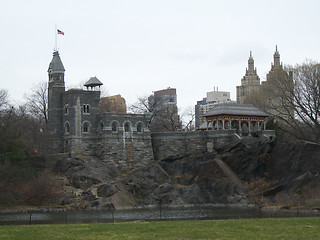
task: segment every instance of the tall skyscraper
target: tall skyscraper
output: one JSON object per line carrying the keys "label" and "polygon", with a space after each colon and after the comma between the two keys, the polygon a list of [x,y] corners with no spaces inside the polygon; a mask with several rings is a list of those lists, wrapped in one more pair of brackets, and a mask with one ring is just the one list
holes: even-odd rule
{"label": "tall skyscraper", "polygon": [[250,56],[248,62],[248,68],[246,68],[246,72],[245,76],[241,79],[241,85],[236,87],[237,104],[238,103],[242,104],[245,103],[245,98],[251,94],[252,94],[260,88],[260,79],[258,75],[257,76],[257,71],[255,67],[254,66],[254,59],[253,59],[251,51],[250,52]]}
{"label": "tall skyscraper", "polygon": [[264,110],[270,114],[276,117],[280,117],[280,119],[290,119],[294,113],[293,109],[289,108],[287,103],[288,101],[292,102],[293,94],[292,96],[293,90],[293,79],[292,72],[288,72],[284,69],[282,64],[280,61],[280,54],[276,45],[276,49],[273,56],[273,63],[271,63],[271,70],[267,74],[265,82],[262,82],[262,91],[265,105]]}

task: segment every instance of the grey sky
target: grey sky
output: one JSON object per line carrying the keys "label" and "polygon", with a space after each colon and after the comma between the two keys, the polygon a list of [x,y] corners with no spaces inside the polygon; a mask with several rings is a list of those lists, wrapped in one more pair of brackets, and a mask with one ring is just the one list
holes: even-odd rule
{"label": "grey sky", "polygon": [[319,61],[320,55],[319,41],[320,1],[316,0],[276,0],[257,1],[249,0],[232,0],[226,1],[204,0],[157,0],[111,0],[70,1],[66,0],[48,1],[42,0],[36,1],[0,0],[0,27],[1,31],[0,50],[1,55],[0,60],[1,87],[9,91],[11,99],[22,102],[24,93],[29,92],[33,85],[41,81],[47,81],[47,69],[52,57],[55,23],[60,30],[65,31],[65,36],[58,35],[59,52],[66,70],[66,85],[70,87],[78,86],[93,76],[98,77],[110,95],[121,94],[129,104],[136,101],[137,96],[150,95],[152,91],[172,87],[177,89],[179,108],[194,105],[216,86],[222,91],[231,91],[231,98],[235,100],[236,87],[245,73],[250,50],[252,51],[259,77],[263,80],[269,70],[276,44],[280,53],[282,63],[294,65],[309,59]]}

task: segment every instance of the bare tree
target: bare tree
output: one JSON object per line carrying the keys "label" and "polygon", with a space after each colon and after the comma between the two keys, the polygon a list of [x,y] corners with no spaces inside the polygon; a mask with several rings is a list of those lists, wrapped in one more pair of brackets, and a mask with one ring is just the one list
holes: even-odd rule
{"label": "bare tree", "polygon": [[[8,99],[8,95],[1,95],[1,100],[7,104],[2,104],[0,114],[0,160],[2,164],[7,161],[11,162],[18,161],[23,159],[25,154],[25,144],[24,134],[28,128],[23,127],[21,123],[26,123],[24,116],[20,111],[9,104]],[[0,92],[3,93],[1,89]]]}
{"label": "bare tree", "polygon": [[132,113],[138,114],[142,114],[149,113],[149,115],[147,119],[146,117],[146,121],[149,128],[150,128],[151,124],[154,119],[156,115],[156,112],[154,111],[156,107],[155,104],[151,103],[148,96],[139,96],[137,102],[133,104],[132,104],[128,107],[128,111]]}
{"label": "bare tree", "polygon": [[0,111],[4,110],[8,105],[8,94],[7,90],[1,89],[0,90]]}
{"label": "bare tree", "polygon": [[107,89],[102,85],[100,88],[100,93],[101,91],[100,97],[103,98],[101,97],[106,97],[110,96],[110,95]]}
{"label": "bare tree", "polygon": [[162,106],[159,106],[154,110],[155,114],[152,122],[150,128],[151,132],[169,132],[181,130],[182,126],[179,115],[178,114],[176,106],[170,105],[166,105]]}
{"label": "bare tree", "polygon": [[14,107],[10,105],[9,100],[9,96],[7,90],[0,89],[0,136],[1,138],[6,136],[6,133],[9,129],[9,125],[13,125],[13,121],[12,121],[15,111],[14,112]]}
{"label": "bare tree", "polygon": [[279,77],[277,81],[272,81],[263,86],[261,94],[265,100],[265,109],[268,113],[272,114],[279,123],[282,130],[300,139],[311,140],[320,143],[320,64],[310,61],[306,61],[306,62],[293,68],[287,69],[289,77]]}
{"label": "bare tree", "polygon": [[142,114],[148,112],[154,112],[155,108],[156,108],[156,104],[154,101],[152,104],[149,98],[151,97],[145,96],[139,96],[137,102],[133,104],[131,104],[128,108],[128,110],[133,113],[140,114]]}
{"label": "bare tree", "polygon": [[194,107],[192,106],[188,106],[184,111],[182,115],[183,123],[183,127],[185,130],[186,131],[193,131],[195,129],[194,122],[195,118],[195,114]]}
{"label": "bare tree", "polygon": [[37,116],[40,121],[40,123],[45,122],[43,123],[47,124],[48,118],[48,111],[47,107],[48,101],[48,94],[47,90],[48,90],[47,82],[39,82],[39,83],[33,86],[32,91],[30,95],[27,95],[27,107],[29,111],[33,116]]}
{"label": "bare tree", "polygon": [[141,114],[146,113],[150,113],[150,117],[148,121],[148,124],[151,132],[159,132],[172,131],[176,131],[181,128],[181,122],[179,118],[177,106],[173,104],[166,104],[160,99],[154,99],[153,95],[150,96],[145,96],[139,97],[137,102],[129,106],[129,111],[133,113]]}

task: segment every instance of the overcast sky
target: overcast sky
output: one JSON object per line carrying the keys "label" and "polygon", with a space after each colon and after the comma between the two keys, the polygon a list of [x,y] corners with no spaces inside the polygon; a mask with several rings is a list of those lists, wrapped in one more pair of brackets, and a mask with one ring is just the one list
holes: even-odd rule
{"label": "overcast sky", "polygon": [[320,62],[320,0],[227,0],[223,1],[207,0],[81,0],[72,1],[64,0],[49,1],[43,0],[0,0],[0,30],[0,64],[1,88],[8,89],[11,100],[24,102],[24,93],[28,93],[34,84],[48,79],[47,70],[50,63],[55,42],[55,25],[66,34],[58,36],[58,45],[61,58],[65,68],[65,80],[67,88],[78,86],[94,75],[102,82],[109,95],[121,94],[126,100],[128,105],[135,102],[138,96],[150,95],[153,91],[171,87],[177,89],[178,105],[181,109],[195,104],[216,87],[221,91],[229,91],[234,101],[236,97],[236,87],[245,73],[250,50],[252,52],[260,79],[265,81],[265,75],[269,71],[276,45],[280,53],[283,64],[295,65],[309,59]]}

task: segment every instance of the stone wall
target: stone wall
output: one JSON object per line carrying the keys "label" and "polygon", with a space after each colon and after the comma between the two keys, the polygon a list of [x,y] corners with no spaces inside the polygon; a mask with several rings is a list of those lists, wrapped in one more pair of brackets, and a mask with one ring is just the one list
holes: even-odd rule
{"label": "stone wall", "polygon": [[[83,135],[95,135],[96,131],[96,125],[95,127],[96,118],[98,111],[98,106],[100,95],[100,91],[87,91],[80,89],[71,89],[63,93],[63,103],[62,107],[63,109],[61,117],[62,117],[63,128],[64,135],[75,136],[79,137]],[[88,132],[84,133],[83,130],[84,123],[88,123],[88,128],[89,126]],[[70,131],[66,132],[66,124],[70,125],[69,126],[69,130]],[[89,108],[85,113],[83,107],[88,106]]]}
{"label": "stone wall", "polygon": [[170,158],[178,158],[186,155],[198,153],[208,152],[212,152],[213,150],[223,146],[237,140],[234,130],[226,130],[222,131],[208,131],[186,132],[155,133],[152,134],[152,143],[154,158],[157,161]]}
{"label": "stone wall", "polygon": [[[119,131],[115,132],[107,125],[102,132],[95,136],[87,136],[68,138],[69,150],[72,156],[81,155],[97,157],[107,164],[112,165],[124,171],[144,166],[155,160],[160,161],[166,159],[172,159],[181,158],[188,155],[207,152],[212,152],[229,144],[235,142],[240,141],[241,137],[235,134],[235,130],[204,131],[188,132],[178,132],[156,133],[151,134],[147,131],[138,132],[133,128],[132,132],[125,132],[123,127],[119,127]],[[254,141],[261,140],[261,138],[247,137]],[[272,131],[266,131],[263,133],[268,133],[272,136]],[[264,138],[269,139],[269,137],[264,136]]]}
{"label": "stone wall", "polygon": [[97,141],[97,146],[96,153],[98,157],[102,159],[102,161],[115,166],[120,169],[125,170],[141,167],[146,165],[154,160],[151,143],[150,135],[143,138],[141,137],[119,137],[115,135],[110,137]]}
{"label": "stone wall", "polygon": [[121,129],[117,132],[114,132],[107,130],[97,136],[82,136],[81,138],[73,137],[67,140],[69,145],[68,149],[71,153],[72,156],[80,155],[97,157],[106,163],[114,166],[122,170],[127,170],[144,166],[153,161],[154,160],[151,142],[150,132],[128,134]]}

